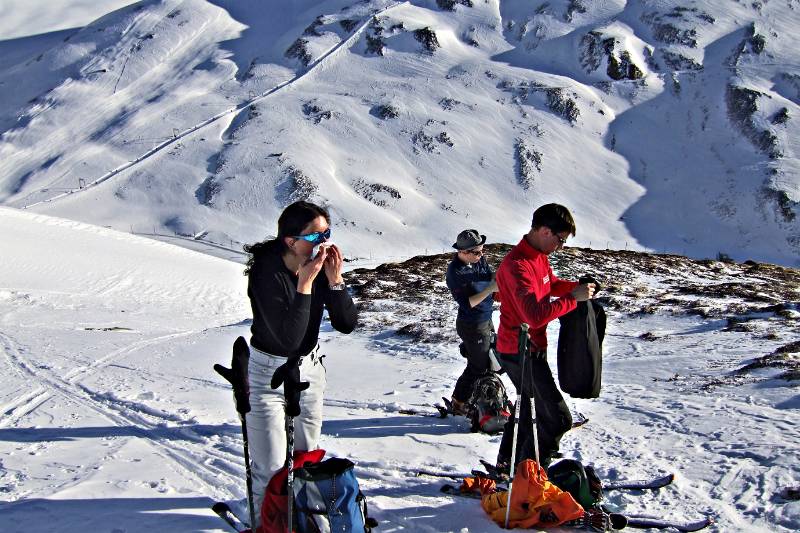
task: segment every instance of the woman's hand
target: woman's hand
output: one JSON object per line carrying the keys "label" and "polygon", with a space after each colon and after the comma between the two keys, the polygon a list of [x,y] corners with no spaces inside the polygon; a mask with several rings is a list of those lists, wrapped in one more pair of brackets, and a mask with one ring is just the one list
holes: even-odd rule
{"label": "woman's hand", "polygon": [[342,271],[343,259],[341,252],[335,244],[332,244],[326,248],[327,256],[324,263],[325,273],[328,279],[329,285],[334,285],[343,283]]}
{"label": "woman's hand", "polygon": [[319,251],[315,258],[309,260],[301,266],[298,272],[298,279],[297,292],[304,294],[311,294],[313,282],[322,269],[325,262],[328,251],[325,247],[320,247]]}

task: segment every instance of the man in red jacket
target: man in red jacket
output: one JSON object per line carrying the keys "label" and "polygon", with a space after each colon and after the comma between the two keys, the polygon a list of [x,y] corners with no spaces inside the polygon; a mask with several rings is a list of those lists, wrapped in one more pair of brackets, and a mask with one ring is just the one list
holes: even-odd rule
{"label": "man in red jacket", "polygon": [[[592,299],[595,285],[557,279],[550,266],[548,256],[563,246],[569,236],[576,233],[575,223],[568,209],[560,204],[545,204],[534,211],[531,229],[503,260],[496,275],[501,305],[497,344],[498,360],[521,395],[516,462],[535,457],[534,439],[530,398],[535,402],[540,459],[545,468],[557,452],[562,435],[572,427],[572,416],[554,380],[546,359],[546,327],[549,322],[573,310],[577,302]],[[508,469],[512,453],[514,417],[513,413],[505,427],[498,455],[498,465]],[[526,363],[523,377],[518,345],[519,325],[526,322],[530,327],[531,357]]]}

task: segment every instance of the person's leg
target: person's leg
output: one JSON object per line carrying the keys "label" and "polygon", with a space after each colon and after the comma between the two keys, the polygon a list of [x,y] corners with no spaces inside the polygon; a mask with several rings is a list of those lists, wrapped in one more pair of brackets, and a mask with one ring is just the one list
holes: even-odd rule
{"label": "person's leg", "polygon": [[471,395],[476,381],[487,372],[490,366],[489,353],[493,325],[491,321],[473,324],[461,321],[457,321],[456,325],[457,333],[462,340],[467,354],[467,366],[457,381],[452,397],[459,402],[467,402]]}
{"label": "person's leg", "polygon": [[[525,459],[534,457],[533,440],[533,430],[531,412],[531,387],[530,378],[526,379],[525,394],[521,393],[522,376],[521,362],[517,354],[498,354],[498,360],[504,370],[511,380],[517,392],[520,407],[519,428],[517,432],[517,451],[515,459],[516,464]],[[510,463],[512,452],[515,414],[512,406],[512,413],[505,425],[497,459],[498,464],[506,464]],[[529,376],[530,361],[526,361],[525,374]]]}
{"label": "person's leg", "polygon": [[313,359],[310,355],[303,358],[300,368],[300,380],[310,382],[309,388],[302,392],[300,398],[301,414],[294,420],[295,434],[295,450],[302,450],[307,451],[317,449],[323,420],[323,398],[326,385],[326,372],[320,356],[316,355]]}
{"label": "person's leg", "polygon": [[286,455],[285,404],[282,388],[273,390],[269,385],[274,372],[287,359],[264,354],[252,348],[248,371],[251,410],[246,416],[250,456],[254,506],[256,510],[256,521],[260,521],[260,512],[267,484],[276,472],[285,466]]}
{"label": "person's leg", "polygon": [[545,356],[535,358],[531,367],[533,371],[534,395],[537,417],[537,428],[541,465],[546,467],[552,459],[553,454],[558,452],[560,439],[572,426],[572,417],[569,409],[560,391],[555,383],[553,376]]}

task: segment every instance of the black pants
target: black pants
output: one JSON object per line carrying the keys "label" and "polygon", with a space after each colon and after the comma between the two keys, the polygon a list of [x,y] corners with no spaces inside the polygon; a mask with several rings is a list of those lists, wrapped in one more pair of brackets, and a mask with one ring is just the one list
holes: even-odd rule
{"label": "black pants", "polygon": [[[517,440],[517,451],[515,460],[516,464],[525,459],[535,459],[531,403],[531,396],[535,402],[540,461],[545,468],[552,459],[553,454],[558,453],[560,438],[572,427],[572,418],[568,407],[555,383],[546,358],[546,351],[532,353],[530,358],[525,363],[524,389],[521,389],[522,377],[521,359],[517,354],[498,354],[499,361],[519,393],[524,392],[520,397],[520,419]],[[513,412],[505,426],[497,462],[510,462],[513,442],[514,416]]]}
{"label": "black pants", "polygon": [[470,399],[475,382],[490,369],[489,349],[494,328],[492,321],[488,320],[484,322],[472,323],[461,321],[456,322],[456,332],[462,340],[462,344],[467,358],[467,366],[462,374],[458,379],[455,386],[453,396],[457,401],[465,402]]}

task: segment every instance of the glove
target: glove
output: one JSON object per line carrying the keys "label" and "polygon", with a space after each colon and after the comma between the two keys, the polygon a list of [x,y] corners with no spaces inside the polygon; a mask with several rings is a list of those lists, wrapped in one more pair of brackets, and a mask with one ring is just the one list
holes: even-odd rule
{"label": "glove", "polygon": [[595,294],[601,291],[601,287],[600,283],[591,275],[587,274],[580,277],[579,282],[580,284],[591,283],[595,284]]}
{"label": "glove", "polygon": [[272,389],[276,389],[283,384],[285,401],[286,405],[285,409],[288,416],[295,417],[301,413],[300,404],[300,400],[301,392],[309,388],[310,383],[306,381],[300,381],[299,359],[289,359],[287,362],[277,368],[274,373],[270,384]]}

